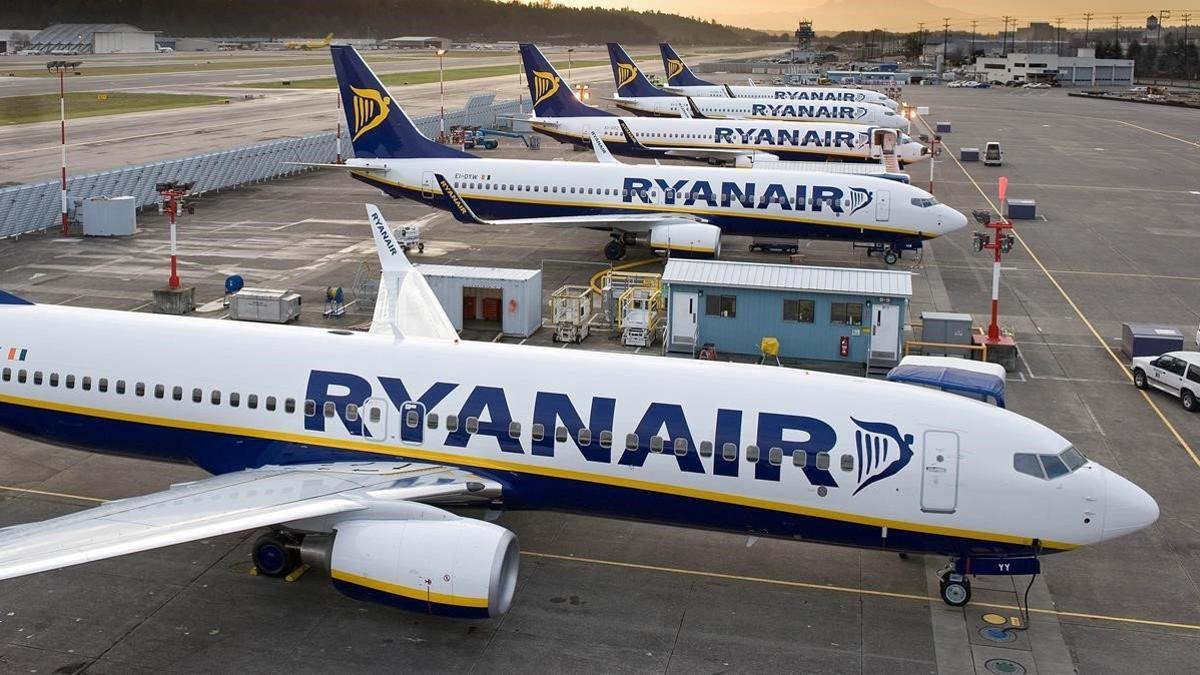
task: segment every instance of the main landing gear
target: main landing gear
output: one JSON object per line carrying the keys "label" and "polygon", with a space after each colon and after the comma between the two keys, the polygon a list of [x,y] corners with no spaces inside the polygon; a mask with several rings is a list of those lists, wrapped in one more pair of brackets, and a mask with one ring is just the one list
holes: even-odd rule
{"label": "main landing gear", "polygon": [[300,550],[303,535],[277,530],[260,536],[253,546],[252,558],[257,574],[273,578],[287,578],[299,569],[302,565]]}

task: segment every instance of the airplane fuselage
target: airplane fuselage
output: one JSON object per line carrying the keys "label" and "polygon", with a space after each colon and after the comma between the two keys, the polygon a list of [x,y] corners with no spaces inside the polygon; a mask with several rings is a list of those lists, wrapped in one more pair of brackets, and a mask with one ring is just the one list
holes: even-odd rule
{"label": "airplane fuselage", "polygon": [[814,102],[770,99],[744,99],[721,97],[700,97],[690,98],[671,96],[643,96],[639,97],[620,97],[612,99],[616,106],[632,113],[645,116],[676,117],[690,115],[718,119],[746,119],[828,121],[878,126],[908,130],[910,121],[885,107],[874,103],[862,103],[819,101]]}
{"label": "airplane fuselage", "polygon": [[728,97],[731,92],[733,98],[756,99],[771,99],[781,101],[815,102],[868,103],[880,105],[894,111],[898,109],[898,104],[886,95],[871,90],[839,87],[820,87],[725,85],[691,85],[687,86],[667,86],[666,90],[686,96],[699,97]]}

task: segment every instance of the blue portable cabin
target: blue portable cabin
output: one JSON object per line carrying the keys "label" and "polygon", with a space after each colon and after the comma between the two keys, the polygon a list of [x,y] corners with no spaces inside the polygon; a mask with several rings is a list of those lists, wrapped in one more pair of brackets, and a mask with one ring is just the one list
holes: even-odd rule
{"label": "blue portable cabin", "polygon": [[697,354],[702,346],[712,342],[719,356],[726,354],[759,357],[763,337],[773,337],[779,340],[779,356],[784,359],[873,364],[889,367],[897,363],[902,353],[908,303],[912,293],[911,272],[903,271],[772,264],[747,262],[671,259],[663,273],[664,295],[668,304],[664,346],[668,352]]}

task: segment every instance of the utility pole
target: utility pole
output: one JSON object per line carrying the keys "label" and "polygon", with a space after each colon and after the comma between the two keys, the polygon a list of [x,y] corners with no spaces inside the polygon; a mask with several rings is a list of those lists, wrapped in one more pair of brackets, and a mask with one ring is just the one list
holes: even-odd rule
{"label": "utility pole", "polygon": [[444,108],[444,81],[443,58],[448,50],[439,48],[435,51],[439,61],[439,142],[446,143],[445,115]]}
{"label": "utility pole", "polygon": [[1183,13],[1181,17],[1184,23],[1183,40],[1182,46],[1183,66],[1182,70],[1185,83],[1189,80],[1189,75],[1190,63],[1188,47],[1188,36],[1189,24],[1191,13]]}
{"label": "utility pole", "polygon": [[1084,45],[1085,49],[1088,46],[1090,37],[1090,23],[1094,15],[1094,14],[1089,12],[1084,14],[1085,22],[1085,36]]}
{"label": "utility pole", "polygon": [[1161,37],[1162,27],[1165,19],[1170,18],[1170,10],[1160,9],[1158,16],[1156,40],[1157,49],[1156,50],[1156,57],[1154,66],[1155,72],[1155,76],[1156,82],[1158,74],[1161,70],[1160,66],[1163,52]]}
{"label": "utility pole", "polygon": [[919,22],[918,39],[919,52],[918,53],[918,63],[923,59],[924,51],[924,29],[925,25],[923,22]]}
{"label": "utility pole", "polygon": [[944,18],[943,45],[943,68],[948,67],[948,38],[949,18]]}
{"label": "utility pole", "polygon": [[1011,17],[1007,15],[1003,16],[1004,25],[1002,41],[1002,55],[1007,57],[1008,51],[1007,47],[1008,43],[1008,29],[1009,21]]}
{"label": "utility pole", "polygon": [[1056,40],[1056,56],[1061,56],[1062,21],[1064,20],[1060,17],[1057,17],[1055,20],[1057,25]]}
{"label": "utility pole", "polygon": [[972,30],[971,35],[971,52],[970,57],[972,62],[974,59],[974,55],[976,43],[976,30],[978,22],[977,20],[972,20],[971,23]]}
{"label": "utility pole", "polygon": [[1114,35],[1116,50],[1118,53],[1118,57],[1120,57],[1120,45],[1119,38],[1120,24],[1120,15],[1114,15],[1113,17],[1115,22]]}

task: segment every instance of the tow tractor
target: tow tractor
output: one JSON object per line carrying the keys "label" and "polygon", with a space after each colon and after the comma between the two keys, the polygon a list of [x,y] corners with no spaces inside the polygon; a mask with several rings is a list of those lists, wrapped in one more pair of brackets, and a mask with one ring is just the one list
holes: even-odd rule
{"label": "tow tractor", "polygon": [[492,150],[498,148],[498,142],[494,137],[519,138],[528,149],[535,150],[540,147],[539,137],[513,132],[495,129],[479,128],[455,127],[451,132],[451,144],[461,144],[464,149],[469,150],[473,149]]}
{"label": "tow tractor", "polygon": [[421,254],[424,250],[424,244],[421,238],[420,226],[410,223],[395,228],[394,233],[394,238],[400,245],[403,251],[407,253],[414,248]]}

